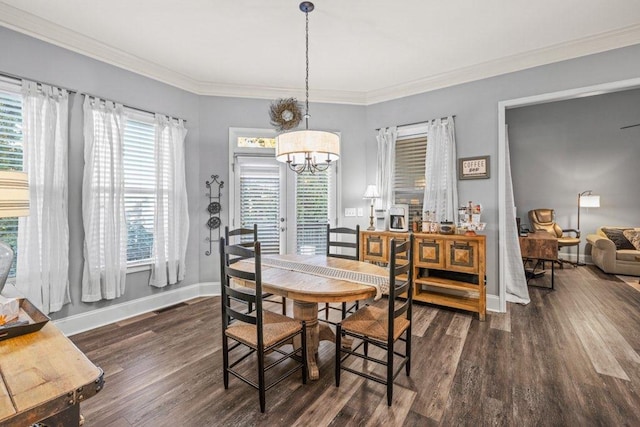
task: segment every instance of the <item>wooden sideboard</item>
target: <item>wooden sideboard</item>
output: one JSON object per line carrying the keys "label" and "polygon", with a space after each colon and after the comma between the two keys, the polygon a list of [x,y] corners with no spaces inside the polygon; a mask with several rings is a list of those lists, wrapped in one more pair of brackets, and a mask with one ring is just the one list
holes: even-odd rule
{"label": "wooden sideboard", "polygon": [[[480,320],[484,320],[486,315],[486,289],[485,285],[486,259],[486,237],[482,235],[473,236],[414,233],[413,259],[414,263],[414,300],[444,306],[466,310],[478,313]],[[361,231],[360,256],[363,261],[380,262],[384,263],[388,262],[390,239],[408,239],[409,233],[369,231]]]}

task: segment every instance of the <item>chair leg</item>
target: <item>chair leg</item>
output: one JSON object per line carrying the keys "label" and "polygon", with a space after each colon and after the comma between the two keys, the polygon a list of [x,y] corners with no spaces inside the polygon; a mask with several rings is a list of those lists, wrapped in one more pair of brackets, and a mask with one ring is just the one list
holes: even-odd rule
{"label": "chair leg", "polygon": [[325,315],[325,320],[328,320],[329,318],[329,310],[330,306],[329,303],[325,303],[325,309],[324,307]]}
{"label": "chair leg", "polygon": [[285,317],[287,313],[286,306],[286,298],[284,297],[282,297],[282,313]]}
{"label": "chair leg", "polygon": [[252,302],[248,302],[248,309],[247,313],[251,313],[253,310],[253,304]]}
{"label": "chair leg", "polygon": [[394,351],[393,342],[390,347],[388,345],[387,352],[387,373],[386,377],[387,399],[388,407],[392,406],[393,390],[393,359]]}
{"label": "chair leg", "polygon": [[229,374],[228,369],[229,365],[228,344],[227,338],[223,330],[222,336],[223,358],[223,378],[224,388],[228,390],[229,384]]}
{"label": "chair leg", "polygon": [[369,343],[368,341],[364,341],[364,355],[367,356],[368,356],[368,349]]}
{"label": "chair leg", "polygon": [[335,363],[335,384],[338,388],[340,384],[341,366],[340,368],[341,360],[341,337],[342,339],[341,325],[339,322],[336,326],[336,340]]}
{"label": "chair leg", "polygon": [[341,306],[342,314],[342,318],[343,320],[346,316],[347,312],[347,306],[346,302],[342,302],[342,308]]}
{"label": "chair leg", "polygon": [[409,327],[406,332],[407,336],[406,337],[406,352],[405,356],[407,360],[405,367],[406,376],[410,376],[411,356],[411,327]]}
{"label": "chair leg", "polygon": [[258,375],[258,379],[260,407],[262,413],[264,413],[266,408],[266,396],[265,398],[266,390],[265,380],[264,359],[264,349],[259,348],[257,354],[258,352],[258,368],[259,370]]}
{"label": "chair leg", "polygon": [[303,384],[307,384],[308,374],[308,370],[307,355],[308,357],[307,348],[307,341],[306,326],[306,322],[302,321],[301,343],[302,349],[302,358],[303,362],[302,371],[302,376]]}

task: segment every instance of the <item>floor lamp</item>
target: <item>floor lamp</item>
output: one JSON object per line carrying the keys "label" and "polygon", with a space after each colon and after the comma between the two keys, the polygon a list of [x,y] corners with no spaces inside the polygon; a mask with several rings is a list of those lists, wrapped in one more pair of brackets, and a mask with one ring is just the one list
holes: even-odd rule
{"label": "floor lamp", "polygon": [[[581,208],[586,207],[586,208],[593,207],[600,207],[600,195],[592,195],[592,190],[587,190],[578,194],[578,205],[577,228],[580,233],[580,214]],[[586,263],[580,263],[579,257],[580,247],[580,242],[577,248],[577,256],[576,265],[582,266]]]}
{"label": "floor lamp", "polygon": [[[14,171],[0,171],[0,218],[4,218],[24,216],[29,215],[29,197],[28,178],[26,173]],[[10,245],[0,241],[0,293],[2,292],[14,258],[14,253]]]}

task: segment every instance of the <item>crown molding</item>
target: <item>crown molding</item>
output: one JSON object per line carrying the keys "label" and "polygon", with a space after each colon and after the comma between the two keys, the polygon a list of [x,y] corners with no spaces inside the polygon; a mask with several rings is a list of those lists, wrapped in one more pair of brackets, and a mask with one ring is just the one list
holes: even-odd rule
{"label": "crown molding", "polygon": [[[369,105],[513,72],[640,43],[640,24],[624,28],[547,47],[471,66],[453,70],[430,77],[366,92],[327,90],[314,90],[313,102],[361,105]],[[152,62],[140,58],[21,10],[0,2],[0,25],[16,31],[92,58],[193,93],[198,95],[266,99],[289,97],[299,97],[303,94],[300,89],[222,84],[197,80]]]}
{"label": "crown molding", "polygon": [[483,79],[584,56],[624,47],[640,43],[640,24],[555,45],[502,58],[467,67],[461,68],[427,78],[368,92],[366,99],[366,105],[383,102]]}
{"label": "crown molding", "polygon": [[162,66],[127,53],[91,38],[21,10],[0,2],[0,25],[35,38],[92,58],[170,85],[191,92],[196,92],[199,86],[199,82],[182,74]]}

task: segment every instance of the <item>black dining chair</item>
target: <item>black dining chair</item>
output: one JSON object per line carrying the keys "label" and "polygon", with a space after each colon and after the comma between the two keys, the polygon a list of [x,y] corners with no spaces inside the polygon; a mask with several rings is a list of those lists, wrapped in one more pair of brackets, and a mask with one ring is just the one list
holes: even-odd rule
{"label": "black dining chair", "polygon": [[[398,244],[395,239],[391,239],[389,269],[388,300],[386,306],[369,305],[358,310],[336,325],[335,360],[335,379],[336,387],[340,386],[341,371],[347,371],[379,383],[386,385],[388,407],[392,405],[393,385],[395,379],[404,367],[407,376],[410,376],[411,344],[412,295],[413,292],[412,277],[413,259],[412,255],[413,235],[410,235],[409,239]],[[351,355],[386,367],[385,376],[365,368],[370,367],[365,364],[362,371],[345,365],[344,363]],[[381,359],[369,356],[369,344],[378,347],[386,351],[386,359]],[[352,337],[360,341],[354,349],[342,348],[342,340],[344,336]],[[395,349],[397,341],[404,341],[404,352],[400,349]],[[394,356],[401,357],[396,365]]]}
{"label": "black dining chair", "polygon": [[[228,226],[225,226],[225,238],[228,244],[234,244],[242,246],[252,248],[254,243],[258,240],[258,231],[257,224],[253,224],[253,228],[239,228],[230,230]],[[273,295],[272,293],[264,292],[261,297],[267,301],[276,304],[280,304],[282,307],[282,314],[286,316],[286,298]],[[253,309],[253,305],[248,305],[249,312]],[[235,242],[231,240],[234,238]]]}
{"label": "black dining chair", "polygon": [[[360,260],[360,246],[359,242],[360,228],[358,224],[355,229],[344,227],[331,228],[327,223],[326,242],[327,240],[326,251],[326,256],[331,257],[353,260]],[[347,302],[342,302],[340,307],[333,306],[329,303],[325,303],[324,307],[319,307],[319,313],[324,312],[325,318],[320,320],[328,323],[335,324],[335,322],[329,321],[329,314],[330,310],[341,311],[342,320],[348,314],[359,308],[359,302],[357,301],[347,308]]]}
{"label": "black dining chair", "polygon": [[[240,245],[226,246],[225,238],[220,238],[222,290],[222,337],[223,359],[223,380],[225,389],[229,389],[229,376],[232,375],[258,390],[261,413],[266,411],[266,391],[301,369],[303,385],[307,382],[307,366],[306,323],[263,309],[263,300],[259,297],[262,291],[261,251],[259,242],[255,242],[251,248]],[[257,357],[257,382],[247,376],[246,370],[234,368],[254,353]],[[292,358],[296,364],[287,367],[285,372],[274,373],[275,378],[267,382],[266,375],[272,368]],[[233,279],[243,281],[249,281],[255,283],[255,292],[246,292],[247,287],[230,287]],[[238,302],[242,304],[253,304],[256,308],[250,312],[241,311],[236,306]],[[285,351],[281,347],[290,342],[293,347],[291,351]],[[254,260],[240,268],[237,263],[243,260]],[[296,348],[296,335],[299,339],[300,346]],[[235,302],[232,308],[231,299]],[[235,262],[231,262],[232,256]]]}

